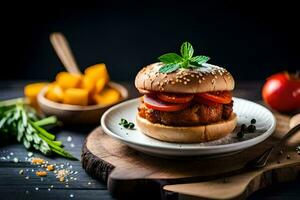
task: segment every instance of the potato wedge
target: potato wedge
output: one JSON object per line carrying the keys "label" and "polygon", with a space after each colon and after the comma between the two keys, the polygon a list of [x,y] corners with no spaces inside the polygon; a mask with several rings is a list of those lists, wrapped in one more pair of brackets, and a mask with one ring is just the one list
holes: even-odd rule
{"label": "potato wedge", "polygon": [[99,79],[98,79],[96,83],[95,93],[97,93],[97,94],[101,92],[105,87],[106,83],[106,80],[103,78]]}
{"label": "potato wedge", "polygon": [[49,83],[43,82],[39,82],[41,83],[34,83],[26,85],[24,89],[24,93],[25,97],[32,98],[36,98],[38,94],[42,89],[44,87]]}
{"label": "potato wedge", "polygon": [[83,76],[81,83],[81,88],[85,89],[90,93],[94,92],[95,88],[95,84],[94,80],[90,77],[86,76]]}
{"label": "potato wedge", "polygon": [[92,79],[95,83],[100,79],[104,79],[106,84],[109,80],[109,75],[105,64],[103,63],[101,64],[97,64],[89,67],[85,69],[84,74]]}
{"label": "potato wedge", "polygon": [[63,103],[67,104],[78,105],[84,106],[88,105],[88,91],[86,89],[76,88],[70,88],[66,90],[65,90],[64,94]]}
{"label": "potato wedge", "polygon": [[57,84],[64,90],[67,89],[72,88],[76,88],[80,86],[81,80],[82,79],[82,75],[73,74],[66,72],[61,72],[57,74],[56,79]]}
{"label": "potato wedge", "polygon": [[108,87],[105,87],[103,91],[98,94],[95,94],[94,97],[93,96],[95,102],[100,105],[110,105],[115,103],[119,101],[120,99],[120,93],[116,89]]}
{"label": "potato wedge", "polygon": [[40,83],[35,83],[29,84],[24,87],[24,93],[25,97],[29,100],[29,104],[34,107],[38,109],[37,96],[39,93],[48,83],[44,82],[38,82]]}
{"label": "potato wedge", "polygon": [[64,93],[62,89],[59,85],[55,83],[51,83],[48,88],[48,92],[47,90],[45,97],[46,95],[46,98],[52,101],[57,102],[59,103],[63,101]]}

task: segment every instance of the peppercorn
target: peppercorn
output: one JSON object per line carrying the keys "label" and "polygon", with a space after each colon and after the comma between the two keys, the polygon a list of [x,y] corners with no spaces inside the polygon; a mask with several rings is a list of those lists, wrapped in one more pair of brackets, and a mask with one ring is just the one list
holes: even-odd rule
{"label": "peppercorn", "polygon": [[239,138],[243,138],[244,136],[244,132],[241,131],[237,133],[237,137]]}
{"label": "peppercorn", "polygon": [[253,118],[252,120],[251,118],[251,122],[249,123],[254,124],[256,123],[256,119]]}
{"label": "peppercorn", "polygon": [[252,124],[248,126],[247,129],[249,133],[254,133],[256,129],[256,126]]}
{"label": "peppercorn", "polygon": [[244,132],[245,132],[247,128],[246,124],[242,124],[241,127],[241,131]]}

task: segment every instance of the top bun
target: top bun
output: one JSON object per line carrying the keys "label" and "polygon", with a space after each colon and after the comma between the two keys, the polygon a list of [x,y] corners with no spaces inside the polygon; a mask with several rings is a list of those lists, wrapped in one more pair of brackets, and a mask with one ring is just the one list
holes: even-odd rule
{"label": "top bun", "polygon": [[163,65],[163,63],[159,62],[148,65],[141,70],[140,70],[136,77],[135,81],[135,85],[137,89],[141,90],[154,91],[164,92],[183,93],[196,93],[209,92],[216,91],[233,90],[235,85],[234,80],[232,76],[226,69],[213,65],[207,63],[201,64],[204,66],[199,68],[191,69],[183,69],[181,68],[171,73],[160,73],[159,70]]}

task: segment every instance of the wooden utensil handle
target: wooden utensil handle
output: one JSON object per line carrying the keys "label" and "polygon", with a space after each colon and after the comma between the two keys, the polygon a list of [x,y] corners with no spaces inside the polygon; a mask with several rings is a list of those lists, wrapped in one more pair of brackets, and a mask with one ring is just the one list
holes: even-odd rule
{"label": "wooden utensil handle", "polygon": [[63,34],[58,32],[55,32],[50,35],[50,40],[57,54],[67,71],[74,74],[81,74],[81,73],[74,57],[68,42],[64,35]]}

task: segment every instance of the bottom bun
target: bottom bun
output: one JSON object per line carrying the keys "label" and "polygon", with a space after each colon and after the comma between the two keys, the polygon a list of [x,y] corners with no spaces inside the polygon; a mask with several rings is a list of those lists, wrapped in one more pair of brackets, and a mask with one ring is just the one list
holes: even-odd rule
{"label": "bottom bun", "polygon": [[219,122],[207,125],[196,126],[186,127],[180,127],[168,126],[160,124],[153,123],[141,117],[137,114],[136,120],[138,128],[145,134],[153,138],[163,141],[179,143],[193,143],[206,142],[219,139],[227,135],[233,131],[236,126],[237,122],[237,117],[235,113],[233,113],[228,120],[223,120]]}

